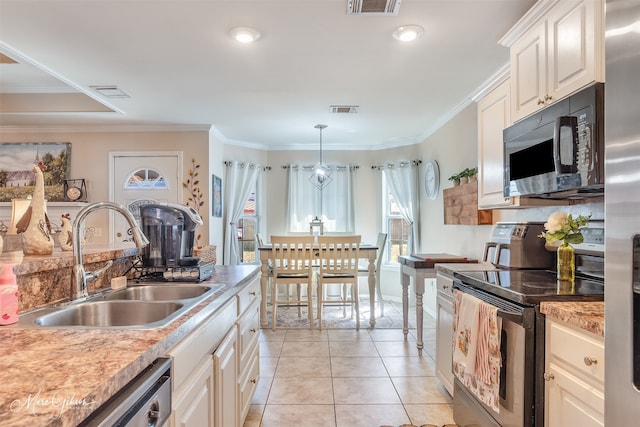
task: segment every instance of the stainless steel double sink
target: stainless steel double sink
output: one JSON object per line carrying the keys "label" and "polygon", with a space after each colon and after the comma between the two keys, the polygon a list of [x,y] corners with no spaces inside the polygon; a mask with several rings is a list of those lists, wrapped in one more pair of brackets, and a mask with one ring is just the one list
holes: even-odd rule
{"label": "stainless steel double sink", "polygon": [[195,305],[221,288],[223,284],[175,284],[156,283],[152,284],[135,285],[119,290],[109,291],[80,302],[72,302],[65,305],[48,307],[25,313],[20,315],[18,324],[24,327],[83,328],[149,329],[165,326],[182,315]]}

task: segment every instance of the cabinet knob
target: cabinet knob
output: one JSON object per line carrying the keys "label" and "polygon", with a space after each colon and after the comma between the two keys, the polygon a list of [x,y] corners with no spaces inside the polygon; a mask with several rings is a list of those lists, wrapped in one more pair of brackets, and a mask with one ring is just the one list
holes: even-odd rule
{"label": "cabinet knob", "polygon": [[543,377],[545,381],[550,381],[554,379],[555,378],[553,374],[548,373],[544,373]]}
{"label": "cabinet knob", "polygon": [[257,329],[256,328],[252,328],[251,327],[250,332],[255,333],[257,332]]}
{"label": "cabinet knob", "polygon": [[544,100],[547,101],[554,99],[551,97],[553,96],[547,95],[545,95],[545,96]]}
{"label": "cabinet knob", "polygon": [[257,382],[257,380],[255,379],[251,379],[250,382],[254,384],[258,383]]}
{"label": "cabinet knob", "polygon": [[448,290],[449,289],[449,285],[444,285],[443,288],[443,290]]}
{"label": "cabinet knob", "polygon": [[538,99],[537,104],[540,105],[544,104],[546,102],[542,99]]}
{"label": "cabinet knob", "polygon": [[252,291],[248,293],[251,294],[249,295],[256,296],[256,292],[254,291]]}
{"label": "cabinet knob", "polygon": [[584,358],[584,362],[586,366],[591,366],[597,364],[597,360],[595,357],[589,356],[585,356]]}

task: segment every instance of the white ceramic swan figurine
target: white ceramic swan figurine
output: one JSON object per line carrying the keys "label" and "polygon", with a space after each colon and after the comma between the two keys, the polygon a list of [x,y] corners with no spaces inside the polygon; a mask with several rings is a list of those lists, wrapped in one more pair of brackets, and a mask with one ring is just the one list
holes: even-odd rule
{"label": "white ceramic swan figurine", "polygon": [[46,212],[46,202],[44,192],[44,182],[43,171],[47,168],[41,161],[37,164],[34,164],[33,171],[36,175],[34,191],[30,206],[25,214],[17,225],[17,231],[22,235],[23,255],[51,255],[53,252],[54,242],[51,233],[51,227]]}

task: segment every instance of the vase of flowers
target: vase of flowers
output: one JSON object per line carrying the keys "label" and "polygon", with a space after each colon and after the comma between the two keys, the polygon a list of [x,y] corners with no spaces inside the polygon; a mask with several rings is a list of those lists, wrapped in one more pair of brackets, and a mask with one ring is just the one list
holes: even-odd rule
{"label": "vase of flowers", "polygon": [[575,219],[572,214],[568,214],[564,212],[554,212],[549,217],[547,221],[544,225],[546,231],[540,234],[539,237],[545,238],[546,242],[550,244],[561,242],[557,250],[557,279],[562,282],[568,282],[573,284],[575,277],[575,253],[572,244],[577,244],[582,243],[584,239],[580,229],[587,224],[592,215],[586,216],[579,215]]}

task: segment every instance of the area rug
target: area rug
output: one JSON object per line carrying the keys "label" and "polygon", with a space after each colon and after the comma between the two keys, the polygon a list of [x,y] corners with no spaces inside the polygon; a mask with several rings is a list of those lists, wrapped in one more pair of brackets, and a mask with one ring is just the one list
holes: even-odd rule
{"label": "area rug", "polygon": [[[324,305],[322,317],[322,329],[354,329],[356,325],[355,313],[351,316],[351,308],[338,305]],[[299,318],[297,306],[279,306],[277,310],[277,328],[288,329],[309,328],[308,310],[306,306],[301,307]],[[402,304],[392,301],[384,301],[384,316],[380,316],[380,310],[376,304],[376,321],[375,328],[386,329],[402,329]],[[369,329],[370,309],[368,300],[361,300],[360,305],[360,329]],[[415,329],[415,308],[409,308],[409,329]],[[317,307],[314,301],[313,310],[314,328],[318,328]],[[268,328],[271,328],[272,314],[272,307],[268,302],[267,306],[268,320]]]}

